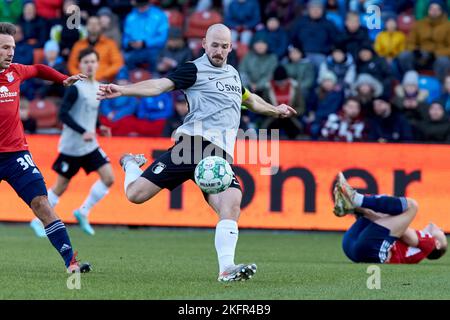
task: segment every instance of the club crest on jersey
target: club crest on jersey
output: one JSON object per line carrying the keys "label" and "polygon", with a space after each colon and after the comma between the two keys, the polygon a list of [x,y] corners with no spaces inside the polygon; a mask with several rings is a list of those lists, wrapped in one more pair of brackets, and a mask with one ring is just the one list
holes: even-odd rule
{"label": "club crest on jersey", "polygon": [[152,171],[154,174],[158,174],[162,172],[166,167],[165,163],[159,162],[152,168]]}
{"label": "club crest on jersey", "polygon": [[13,82],[15,78],[14,77],[13,73],[11,72],[7,73],[6,75],[8,82]]}

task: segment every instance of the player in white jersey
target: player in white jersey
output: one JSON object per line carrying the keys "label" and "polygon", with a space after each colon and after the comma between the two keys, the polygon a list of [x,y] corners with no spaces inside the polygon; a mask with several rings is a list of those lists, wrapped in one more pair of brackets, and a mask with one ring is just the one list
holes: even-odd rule
{"label": "player in white jersey", "polygon": [[[231,162],[240,118],[241,103],[253,111],[269,116],[285,118],[297,115],[295,110],[286,105],[273,106],[243,87],[238,73],[232,66],[227,64],[227,57],[232,49],[230,31],[223,23],[210,26],[203,41],[204,55],[196,60],[182,65],[165,78],[143,81],[132,85],[122,86],[111,84],[100,86],[99,99],[113,98],[124,95],[129,96],[153,96],[176,89],[182,89],[186,96],[190,110],[183,123],[177,130],[179,139],[175,145],[157,159],[143,173],[140,168],[147,160],[141,155],[125,155],[121,160],[121,164],[126,173],[124,185],[128,200],[138,204],[147,201],[164,188],[171,190],[186,181],[193,178],[195,166],[205,154],[204,150],[213,150],[211,154],[222,156]],[[238,238],[238,222],[242,193],[239,182],[235,178],[230,188],[218,194],[205,194],[205,198],[214,211],[219,215],[215,236],[215,244],[219,265],[219,281],[226,282],[250,279],[256,271],[256,264],[234,264],[235,250]],[[183,142],[192,147],[183,150],[189,161],[177,164],[174,160],[177,156],[174,151]],[[200,134],[195,127],[200,124],[203,128]]]}
{"label": "player in white jersey", "polygon": [[[95,98],[100,84],[95,79],[95,75],[98,68],[98,54],[91,47],[80,52],[79,59],[79,67],[82,72],[87,75],[88,79],[71,87],[66,92],[60,110],[60,118],[64,125],[59,144],[59,155],[52,167],[58,174],[57,181],[53,187],[48,190],[48,198],[51,206],[55,207],[63,193],[66,191],[71,180],[82,167],[87,174],[96,171],[99,175],[100,179],[95,182],[83,204],[77,209],[73,213],[83,231],[93,236],[95,232],[88,220],[88,215],[92,207],[100,201],[108,192],[114,181],[114,177],[112,167],[107,156],[99,146],[96,137],[96,130],[98,123],[98,117],[99,101]],[[35,219],[30,223],[37,236],[45,237],[45,232],[39,219]],[[100,130],[103,135],[110,136],[110,129],[104,126],[100,126]]]}

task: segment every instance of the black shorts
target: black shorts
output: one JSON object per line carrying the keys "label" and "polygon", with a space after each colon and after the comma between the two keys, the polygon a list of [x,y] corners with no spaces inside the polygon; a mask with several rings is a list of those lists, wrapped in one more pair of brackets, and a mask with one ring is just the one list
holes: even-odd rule
{"label": "black shorts", "polygon": [[70,179],[77,174],[81,167],[87,174],[96,171],[105,164],[110,162],[108,157],[104,151],[100,148],[98,148],[90,153],[86,155],[77,157],[78,156],[72,156],[66,155],[61,153],[55,161],[52,167],[54,171],[66,178]]}
{"label": "black shorts", "polygon": [[[178,142],[160,156],[143,172],[142,177],[156,184],[159,188],[172,190],[186,181],[192,179],[195,183],[194,174],[196,166],[202,159],[208,156],[219,156],[225,159],[231,164],[232,158],[225,151],[201,137],[182,136]],[[236,188],[242,191],[240,184],[234,174],[230,187]],[[180,143],[188,141],[186,139],[190,140],[190,148],[180,148]],[[180,163],[180,157],[185,160]]]}

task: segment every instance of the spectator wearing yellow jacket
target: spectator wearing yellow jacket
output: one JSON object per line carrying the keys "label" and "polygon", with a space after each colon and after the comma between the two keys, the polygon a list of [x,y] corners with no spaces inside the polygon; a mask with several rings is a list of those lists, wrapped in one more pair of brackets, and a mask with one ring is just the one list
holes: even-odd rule
{"label": "spectator wearing yellow jacket", "polygon": [[450,22],[447,18],[445,3],[441,0],[431,0],[428,9],[428,16],[424,19],[416,22],[408,37],[406,45],[406,51],[399,55],[399,61],[401,69],[404,72],[414,69],[426,69],[431,66],[439,80],[443,81],[446,75],[450,70]]}
{"label": "spectator wearing yellow jacket", "polygon": [[99,18],[96,16],[90,16],[87,22],[87,30],[88,34],[87,38],[77,41],[74,45],[71,51],[68,62],[68,69],[71,74],[77,74],[80,72],[78,68],[78,54],[84,49],[91,47],[99,54],[99,67],[96,76],[96,81],[105,81],[109,82],[113,80],[124,64],[123,56],[114,40],[111,39],[103,35]]}
{"label": "spectator wearing yellow jacket", "polygon": [[385,58],[389,63],[401,53],[405,49],[406,41],[406,37],[404,33],[397,30],[397,24],[396,19],[392,17],[387,19],[385,25],[386,27],[384,31],[378,34],[374,44],[374,48],[378,55]]}

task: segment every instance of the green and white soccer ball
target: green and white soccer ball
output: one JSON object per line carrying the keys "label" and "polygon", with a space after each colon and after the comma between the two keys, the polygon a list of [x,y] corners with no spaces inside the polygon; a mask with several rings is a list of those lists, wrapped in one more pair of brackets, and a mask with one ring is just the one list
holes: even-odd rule
{"label": "green and white soccer ball", "polygon": [[216,156],[210,156],[201,160],[198,164],[195,169],[194,175],[195,181],[202,191],[209,194],[216,194],[225,191],[230,185],[232,181],[233,177],[233,172],[231,167],[229,163],[224,159],[220,157]]}

